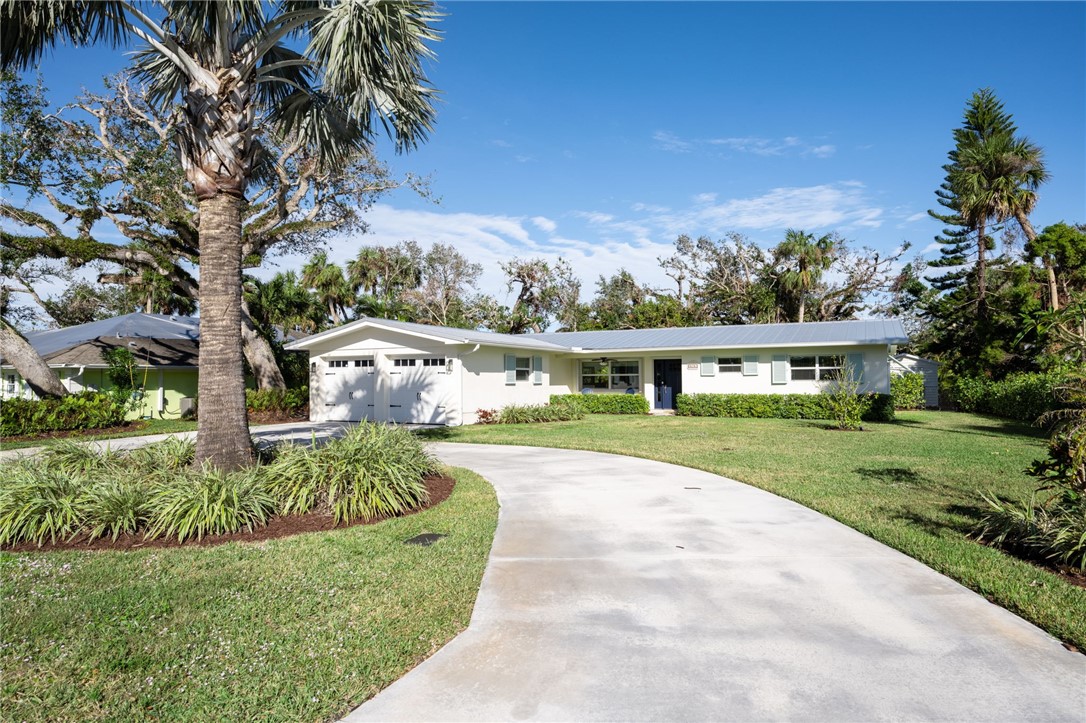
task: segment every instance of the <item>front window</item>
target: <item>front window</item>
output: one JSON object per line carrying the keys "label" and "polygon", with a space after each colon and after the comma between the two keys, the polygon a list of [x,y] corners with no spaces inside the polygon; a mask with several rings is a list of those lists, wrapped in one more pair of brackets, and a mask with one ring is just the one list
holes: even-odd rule
{"label": "front window", "polygon": [[718,371],[722,373],[731,372],[741,372],[742,366],[742,358],[718,358]]}
{"label": "front window", "polygon": [[15,374],[10,374],[6,376],[5,390],[6,394],[11,395],[15,393]]}
{"label": "front window", "polygon": [[531,377],[531,357],[517,357],[515,366],[516,374],[516,381],[528,381]]}
{"label": "front window", "polygon": [[607,362],[593,361],[581,361],[581,389],[608,391],[619,391],[624,392],[630,388],[637,390],[640,386],[639,360],[616,360]]}
{"label": "front window", "polygon": [[844,357],[839,355],[819,355],[817,356],[794,356],[790,358],[791,380],[796,381],[812,381],[816,380],[823,381],[832,380],[839,377],[844,367]]}

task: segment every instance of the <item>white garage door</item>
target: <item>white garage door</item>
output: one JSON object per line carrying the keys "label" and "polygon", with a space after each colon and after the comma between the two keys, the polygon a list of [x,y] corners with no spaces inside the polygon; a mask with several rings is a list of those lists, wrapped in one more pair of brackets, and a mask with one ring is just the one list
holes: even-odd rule
{"label": "white garage door", "polygon": [[390,378],[390,420],[400,423],[445,424],[447,417],[451,375],[447,370],[445,357],[412,356],[391,359]]}
{"label": "white garage door", "polygon": [[371,357],[370,358],[340,359],[329,361],[325,377],[325,421],[357,421],[375,418],[374,361]]}

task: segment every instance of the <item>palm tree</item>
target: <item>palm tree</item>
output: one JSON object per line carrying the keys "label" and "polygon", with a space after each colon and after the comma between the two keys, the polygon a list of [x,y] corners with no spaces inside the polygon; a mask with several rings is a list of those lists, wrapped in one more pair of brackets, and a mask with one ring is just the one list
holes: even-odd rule
{"label": "palm tree", "polygon": [[327,254],[323,251],[315,254],[303,268],[301,280],[306,287],[314,290],[321,303],[327,307],[333,325],[339,325],[346,316],[345,309],[353,299],[353,294],[341,267],[328,261]]}
{"label": "palm tree", "polygon": [[[1028,241],[1032,242],[1037,236],[1028,218],[1036,203],[1038,187],[1048,179],[1041,149],[1026,138],[1016,135],[1017,129],[1010,114],[1006,112],[992,90],[986,88],[975,92],[967,105],[963,127],[955,130],[956,148],[948,155],[951,163],[946,166],[948,194],[963,223],[977,232],[977,261],[978,307],[981,316],[986,312],[987,253],[990,240],[986,232],[989,222],[1003,223],[1013,218],[1017,221]],[[1049,304],[1059,304],[1054,296]]]}
{"label": "palm tree", "polygon": [[811,234],[796,230],[788,229],[784,240],[776,248],[778,263],[785,265],[778,277],[780,285],[784,290],[798,299],[798,322],[803,323],[805,319],[805,310],[807,294],[817,286],[823,272],[829,268],[834,259],[835,243],[833,235],[825,235],[817,239]]}
{"label": "palm tree", "polygon": [[285,0],[270,4],[261,0],[177,1],[152,4],[135,0],[36,0],[0,0],[2,69],[26,69],[59,42],[82,46],[103,42],[119,49],[134,41],[143,44],[135,54],[135,71],[149,86],[153,100],[165,108],[180,100],[177,140],[180,162],[197,196],[200,218],[200,289],[201,335],[199,394],[201,404],[196,459],[232,469],[250,462],[251,452],[245,404],[241,341],[237,331],[241,322],[241,227],[248,183],[260,159],[256,133],[269,127],[287,137],[291,133],[310,148],[319,163],[334,164],[368,144],[380,125],[396,141],[398,150],[412,150],[432,130],[434,93],[421,66],[433,54],[427,43],[439,39],[432,25],[440,16],[428,0],[387,0],[380,2]]}

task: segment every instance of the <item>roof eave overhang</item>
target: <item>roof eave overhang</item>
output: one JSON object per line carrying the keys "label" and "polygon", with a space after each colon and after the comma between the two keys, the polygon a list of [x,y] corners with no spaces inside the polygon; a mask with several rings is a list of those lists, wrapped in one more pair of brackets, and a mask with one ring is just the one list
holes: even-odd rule
{"label": "roof eave overhang", "polygon": [[746,344],[710,345],[656,347],[612,347],[590,348],[578,347],[567,350],[566,354],[574,357],[595,356],[603,354],[660,353],[706,350],[778,349],[804,347],[820,347],[890,346],[909,342],[907,338],[852,341],[770,343]]}

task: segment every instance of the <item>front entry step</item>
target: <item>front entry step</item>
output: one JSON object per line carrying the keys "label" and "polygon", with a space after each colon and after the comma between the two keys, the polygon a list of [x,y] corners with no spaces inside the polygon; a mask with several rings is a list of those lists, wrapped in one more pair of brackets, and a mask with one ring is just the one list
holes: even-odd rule
{"label": "front entry step", "polygon": [[677,412],[673,409],[654,409],[650,411],[650,415],[657,416],[675,416]]}

